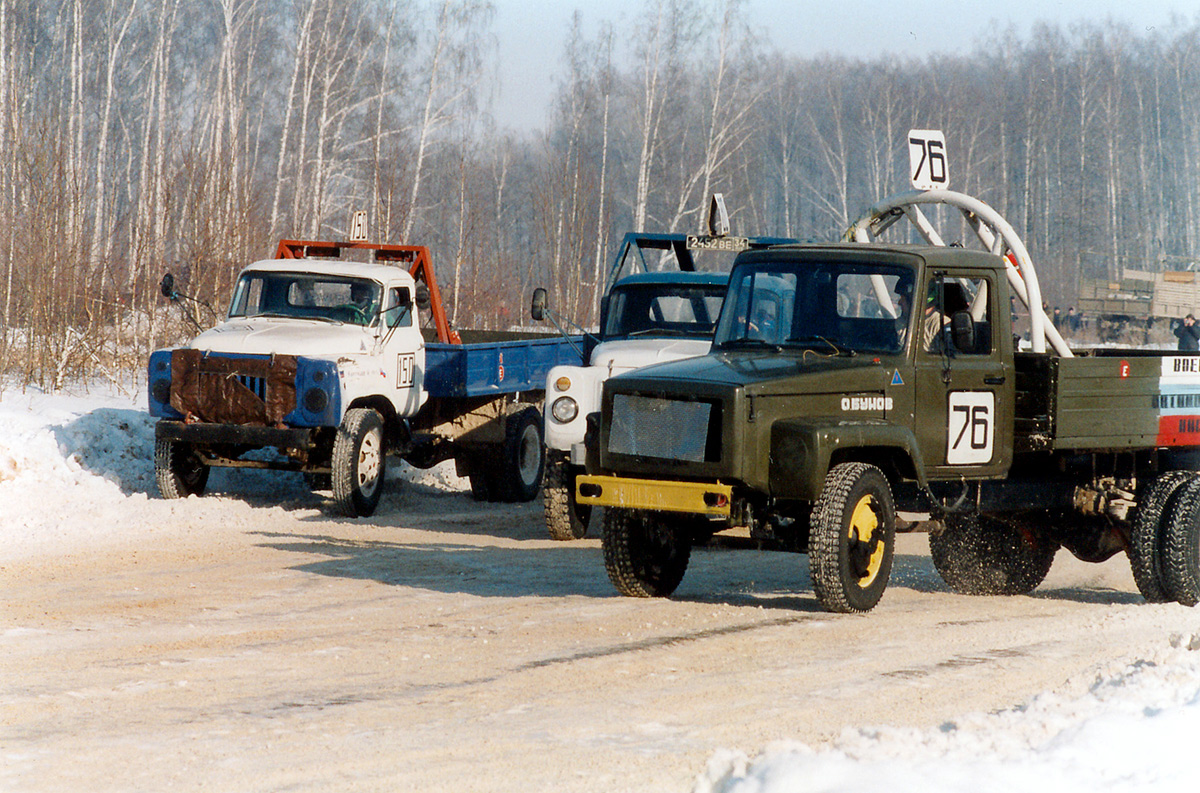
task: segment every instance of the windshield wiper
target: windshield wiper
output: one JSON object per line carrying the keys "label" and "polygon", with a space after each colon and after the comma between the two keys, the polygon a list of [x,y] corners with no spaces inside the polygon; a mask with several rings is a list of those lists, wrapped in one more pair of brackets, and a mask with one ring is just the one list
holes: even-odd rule
{"label": "windshield wiper", "polygon": [[304,316],[299,316],[291,314],[275,312],[265,312],[251,315],[244,315],[240,318],[245,319],[268,318],[276,318],[300,320],[315,320],[333,324],[341,325],[346,324],[339,320],[320,315]]}
{"label": "windshield wiper", "polygon": [[666,336],[695,336],[700,337],[705,335],[702,330],[691,331],[675,328],[645,328],[627,333],[625,337],[630,337],[648,335],[652,334]]}
{"label": "windshield wiper", "polygon": [[779,344],[762,339],[750,337],[742,337],[724,341],[719,344],[719,349],[754,348],[766,348],[777,352],[782,351],[783,347]]}
{"label": "windshield wiper", "polygon": [[835,355],[853,357],[858,355],[858,351],[852,348],[848,348],[844,349],[826,337],[822,336],[809,336],[807,337],[796,337],[787,339],[786,344],[791,345],[802,346],[813,348],[823,345],[831,347]]}

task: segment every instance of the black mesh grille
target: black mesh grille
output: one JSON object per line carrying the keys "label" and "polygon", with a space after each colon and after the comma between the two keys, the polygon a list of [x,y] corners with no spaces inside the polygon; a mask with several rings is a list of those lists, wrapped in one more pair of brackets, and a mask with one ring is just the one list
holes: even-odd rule
{"label": "black mesh grille", "polygon": [[607,450],[613,453],[694,462],[705,462],[719,459],[719,405],[712,402],[668,399],[635,395],[617,394],[613,397],[612,417]]}

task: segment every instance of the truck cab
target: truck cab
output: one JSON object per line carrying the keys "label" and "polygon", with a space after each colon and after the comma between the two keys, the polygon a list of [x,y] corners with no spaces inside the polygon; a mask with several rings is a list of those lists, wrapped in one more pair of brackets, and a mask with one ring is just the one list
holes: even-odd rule
{"label": "truck cab", "polygon": [[[598,434],[589,456],[589,474],[578,478],[578,502],[608,507],[605,540],[610,576],[623,592],[652,595],[673,588],[685,542],[675,542],[673,561],[656,560],[654,575],[629,568],[640,552],[631,550],[661,530],[675,537],[703,537],[728,525],[749,526],[752,535],[800,551],[827,542],[847,544],[824,585],[832,610],[863,610],[873,606],[887,581],[895,510],[891,484],[911,483],[917,495],[940,484],[1005,477],[1012,465],[1015,383],[1005,267],[1001,257],[958,247],[842,244],[782,246],[744,252],[737,259],[709,355],[649,367],[609,379],[604,388]],[[816,516],[831,499],[849,493],[862,502],[838,506],[864,523],[849,541],[841,531],[842,511],[827,520],[840,526],[832,536]],[[852,574],[840,569],[848,559],[857,565]]]}

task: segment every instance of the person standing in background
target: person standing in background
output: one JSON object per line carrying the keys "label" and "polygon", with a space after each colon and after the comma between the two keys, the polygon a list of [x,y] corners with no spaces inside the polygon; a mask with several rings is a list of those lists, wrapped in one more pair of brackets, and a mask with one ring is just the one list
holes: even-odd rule
{"label": "person standing in background", "polygon": [[1189,313],[1174,329],[1174,333],[1178,338],[1178,351],[1200,351],[1200,326],[1197,326],[1195,318],[1193,314]]}

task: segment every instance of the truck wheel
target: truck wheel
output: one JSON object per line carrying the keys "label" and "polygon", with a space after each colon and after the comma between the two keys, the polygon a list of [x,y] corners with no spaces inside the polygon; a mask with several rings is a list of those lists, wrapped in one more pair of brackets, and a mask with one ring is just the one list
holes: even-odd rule
{"label": "truck wheel", "polygon": [[332,452],[332,482],[333,498],[339,510],[349,517],[364,517],[372,515],[381,496],[385,471],[385,454],[382,418],[375,410],[367,408],[355,408],[347,411],[338,429]]}
{"label": "truck wheel", "polygon": [[683,577],[690,557],[691,541],[675,522],[664,520],[656,513],[640,510],[610,508],[605,510],[602,542],[606,568],[610,581],[621,594],[634,597],[665,597],[674,592]]}
{"label": "truck wheel", "polygon": [[538,408],[530,407],[508,417],[506,424],[504,443],[501,447],[501,466],[496,483],[500,500],[512,502],[527,502],[533,500],[540,490],[544,467],[543,422]]}
{"label": "truck wheel", "polygon": [[471,467],[468,477],[471,489],[472,498],[477,501],[492,502],[499,501],[493,475],[486,469],[486,463],[482,455],[478,455],[472,458]]}
{"label": "truck wheel", "polygon": [[814,592],[823,607],[832,612],[848,613],[869,611],[878,603],[887,585],[893,561],[895,536],[895,512],[890,487],[880,468],[864,463],[843,463],[829,470],[821,495],[813,506],[809,544],[809,561]]}
{"label": "truck wheel", "polygon": [[157,486],[162,497],[168,499],[174,499],[203,494],[209,477],[210,467],[201,460],[190,443],[163,439],[157,439],[155,446],[155,473]]}
{"label": "truck wheel", "polygon": [[332,478],[330,474],[314,473],[304,472],[302,476],[305,486],[312,491],[328,491],[332,489]]}
{"label": "truck wheel", "polygon": [[1042,582],[1049,571],[1058,545],[1031,526],[1017,522],[1002,521],[986,515],[960,515],[947,517],[943,531],[929,536],[931,556],[935,567],[946,584],[956,593],[972,595],[1015,595],[1029,593]]}
{"label": "truck wheel", "polygon": [[591,506],[577,504],[575,491],[576,468],[571,465],[566,454],[559,451],[547,451],[543,495],[545,522],[552,539],[565,541],[585,538],[591,514]]}
{"label": "truck wheel", "polygon": [[1133,576],[1138,589],[1147,602],[1156,603],[1169,601],[1163,580],[1161,550],[1166,525],[1182,490],[1182,486],[1196,477],[1190,471],[1170,471],[1154,479],[1140,504],[1131,529],[1129,555]]}
{"label": "truck wheel", "polygon": [[1189,607],[1200,603],[1200,479],[1192,479],[1178,497],[1175,507],[1164,516],[1161,555],[1163,582],[1167,598]]}

